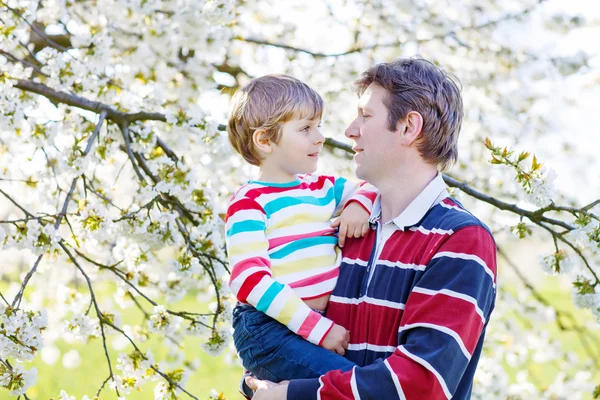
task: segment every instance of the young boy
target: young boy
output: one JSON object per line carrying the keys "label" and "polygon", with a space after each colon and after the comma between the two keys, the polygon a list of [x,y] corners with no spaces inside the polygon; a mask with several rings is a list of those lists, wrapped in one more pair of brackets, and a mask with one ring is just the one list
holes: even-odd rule
{"label": "young boy", "polygon": [[[343,178],[313,175],[325,139],[319,130],[323,109],[323,100],[313,89],[295,78],[283,75],[269,75],[253,80],[233,96],[228,123],[228,131],[231,144],[250,164],[260,166],[260,179],[243,184],[231,199],[226,218],[226,239],[231,271],[230,286],[240,303],[233,312],[234,343],[245,368],[258,378],[277,382],[288,379],[316,377],[333,369],[350,370],[355,364],[342,357],[348,345],[349,335],[346,329],[334,323],[323,315],[338,276],[341,256],[335,229],[339,227],[339,244],[343,245],[344,237],[362,237],[367,232],[369,214],[377,193],[371,186],[354,184]],[[336,216],[341,216],[333,225],[330,220]]]}

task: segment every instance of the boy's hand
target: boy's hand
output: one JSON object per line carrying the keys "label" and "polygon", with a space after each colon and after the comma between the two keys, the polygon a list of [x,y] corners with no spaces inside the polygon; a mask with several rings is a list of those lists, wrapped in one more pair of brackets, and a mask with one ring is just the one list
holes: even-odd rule
{"label": "boy's hand", "polygon": [[369,228],[369,214],[358,202],[350,202],[344,209],[338,219],[330,225],[334,228],[339,227],[338,239],[340,248],[344,246],[346,237],[353,237],[357,238],[364,237]]}
{"label": "boy's hand", "polygon": [[324,339],[321,345],[324,348],[332,351],[340,355],[344,355],[349,343],[349,332],[343,327],[335,323]]}

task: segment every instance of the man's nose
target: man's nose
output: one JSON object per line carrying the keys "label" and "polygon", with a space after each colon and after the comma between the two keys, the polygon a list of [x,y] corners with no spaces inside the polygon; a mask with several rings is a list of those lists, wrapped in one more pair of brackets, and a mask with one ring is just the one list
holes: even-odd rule
{"label": "man's nose", "polygon": [[350,139],[354,139],[358,137],[359,135],[358,127],[356,123],[356,120],[354,120],[347,128],[345,131],[345,136]]}

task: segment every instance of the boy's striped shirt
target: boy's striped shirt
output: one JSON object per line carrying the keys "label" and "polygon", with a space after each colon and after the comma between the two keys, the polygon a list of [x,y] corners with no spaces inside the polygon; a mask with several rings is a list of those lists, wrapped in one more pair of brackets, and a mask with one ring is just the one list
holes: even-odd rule
{"label": "boy's striped shirt", "polygon": [[311,342],[319,345],[333,325],[331,321],[311,309],[302,301],[331,293],[337,280],[342,255],[337,245],[336,229],[330,227],[330,219],[339,215],[347,202],[356,200],[370,213],[376,193],[371,186],[362,187],[343,178],[315,175],[305,175],[290,183],[278,184],[251,181],[241,187],[231,199],[226,218],[226,241],[232,273],[229,286],[240,302],[249,304],[285,325],[291,330]]}
{"label": "boy's striped shirt", "polygon": [[[345,357],[361,366],[345,373],[333,371],[317,379],[292,380],[288,392],[288,399],[460,399],[469,399],[476,366],[481,353],[485,329],[494,306],[496,291],[496,248],[492,235],[486,227],[446,193],[443,181],[440,174],[416,200],[424,209],[408,218],[403,214],[391,222],[369,232],[365,238],[349,240],[345,245],[338,283],[330,298],[327,316],[350,331],[350,344]],[[379,255],[375,255],[378,236],[381,242]],[[378,201],[373,208],[378,209]]]}

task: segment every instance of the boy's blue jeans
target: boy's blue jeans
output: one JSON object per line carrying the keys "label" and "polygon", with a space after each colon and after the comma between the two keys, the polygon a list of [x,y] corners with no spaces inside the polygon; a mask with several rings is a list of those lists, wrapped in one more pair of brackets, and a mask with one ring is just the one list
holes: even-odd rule
{"label": "boy's blue jeans", "polygon": [[295,379],[316,378],[332,370],[338,370],[347,371],[352,369],[356,364],[333,352],[313,344],[292,332],[287,327],[251,306],[238,304],[233,311],[234,344],[243,363],[243,366],[259,379],[277,382],[284,380]]}

